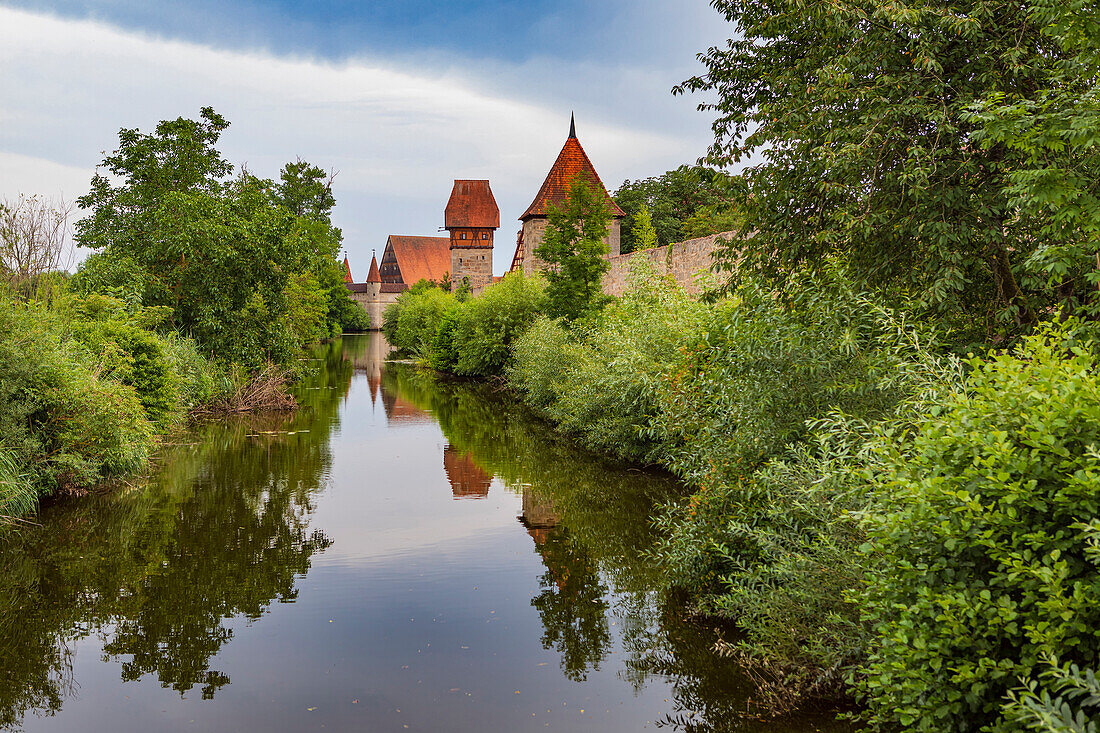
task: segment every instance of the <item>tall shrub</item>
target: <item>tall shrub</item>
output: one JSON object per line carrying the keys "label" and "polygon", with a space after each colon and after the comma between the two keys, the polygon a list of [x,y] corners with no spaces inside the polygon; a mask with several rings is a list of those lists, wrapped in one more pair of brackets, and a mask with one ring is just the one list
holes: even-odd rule
{"label": "tall shrub", "polygon": [[655,439],[648,427],[657,410],[663,375],[677,361],[681,349],[698,338],[708,307],[691,298],[678,286],[655,272],[648,258],[637,258],[632,265],[630,289],[620,300],[570,327],[541,322],[516,342],[514,367],[509,371],[509,381],[531,403],[590,448],[633,459],[654,460]]}
{"label": "tall shrub", "polygon": [[876,485],[885,512],[868,517],[870,566],[876,569],[859,598],[877,638],[860,689],[867,702],[867,720],[880,727],[904,726],[926,731],[969,731],[1003,727],[1006,695],[1016,686],[1041,674],[1046,657],[1095,669],[1100,658],[1100,559],[1096,549],[1100,531],[1100,380],[1094,355],[1059,331],[1045,328],[1016,351],[971,359],[967,390],[947,400],[923,423],[912,450],[888,449]]}
{"label": "tall shrub", "polygon": [[468,376],[488,377],[501,375],[511,357],[513,343],[531,324],[545,308],[545,282],[540,278],[527,278],[521,273],[509,273],[502,281],[487,288],[478,296],[463,303],[456,312],[452,334],[454,357],[453,372]]}

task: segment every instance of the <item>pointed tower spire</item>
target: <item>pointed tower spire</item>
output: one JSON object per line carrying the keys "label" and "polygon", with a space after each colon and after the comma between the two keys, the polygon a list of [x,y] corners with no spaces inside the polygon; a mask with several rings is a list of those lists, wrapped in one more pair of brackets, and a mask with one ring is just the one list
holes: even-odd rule
{"label": "pointed tower spire", "polygon": [[569,136],[567,136],[571,139],[576,139],[575,124],[575,120],[573,112],[571,112],[571,116]]}
{"label": "pointed tower spire", "polygon": [[344,269],[344,282],[347,284],[353,284],[354,282],[350,268],[350,264],[347,256],[345,252],[345,256],[343,261]]}
{"label": "pointed tower spire", "polygon": [[380,276],[379,269],[375,255],[372,250],[372,260],[366,282],[371,283],[381,283],[382,281]]}

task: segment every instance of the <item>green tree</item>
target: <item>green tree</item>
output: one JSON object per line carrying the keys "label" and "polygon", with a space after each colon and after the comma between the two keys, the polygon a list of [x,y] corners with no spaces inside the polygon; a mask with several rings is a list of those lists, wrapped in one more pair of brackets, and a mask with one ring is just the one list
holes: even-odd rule
{"label": "green tree", "polygon": [[631,231],[634,243],[633,250],[645,250],[657,247],[658,245],[657,233],[653,225],[652,218],[646,205],[643,203],[639,210],[634,217],[634,222]]}
{"label": "green tree", "polygon": [[[90,214],[76,224],[78,244],[100,250],[77,284],[86,289],[100,289],[147,306],[168,306],[174,326],[193,335],[203,350],[256,369],[265,359],[287,364],[301,342],[327,336],[339,330],[339,322],[354,315],[336,260],[341,235],[328,218],[334,202],[324,171],[301,160],[284,167],[279,185],[243,170],[231,179],[232,169],[215,147],[228,122],[207,106],[198,121],[180,119],[160,123],[152,135],[125,128],[119,134],[119,149],[105,157],[102,165],[111,177],[96,172],[90,192],[77,201]],[[139,288],[139,292],[119,292],[125,288]]]}
{"label": "green tree", "polygon": [[591,181],[579,176],[571,184],[568,195],[561,207],[549,205],[548,224],[543,242],[534,252],[546,265],[543,270],[547,283],[548,312],[554,317],[563,317],[569,320],[576,319],[599,305],[602,300],[601,279],[609,266],[604,257],[608,252],[608,246],[604,239],[608,234],[611,215],[601,191]]}
{"label": "green tree", "polygon": [[644,205],[649,214],[657,235],[657,246],[662,246],[696,236],[704,236],[724,229],[707,230],[697,221],[692,231],[701,233],[687,233],[685,224],[705,208],[724,212],[730,209],[730,198],[734,179],[723,171],[705,167],[685,165],[655,177],[624,182],[612,197],[627,216],[622,223],[621,252],[626,253],[646,248],[637,243],[634,231],[639,213]]}
{"label": "green tree", "polygon": [[1037,680],[1048,668],[1050,659],[1095,670],[1100,662],[1100,519],[1100,451],[1100,381],[1093,352],[1076,343],[1071,331],[1044,327],[1012,351],[971,359],[966,388],[942,400],[922,422],[910,447],[888,442],[882,449],[883,465],[873,475],[879,508],[866,515],[868,566],[876,569],[856,596],[876,638],[859,684],[867,705],[866,719],[881,728],[904,726],[926,731],[1020,730],[1005,724],[1006,696],[1021,684]]}
{"label": "green tree", "polygon": [[335,177],[334,173],[327,173],[322,169],[298,158],[294,163],[287,163],[281,171],[280,181],[276,189],[275,200],[298,216],[307,216],[321,218],[328,222],[330,213],[335,205],[335,198],[332,192],[332,184]]}
{"label": "green tree", "polygon": [[[1009,333],[1034,322],[1042,308],[1062,297],[1055,287],[1076,273],[1042,282],[1030,278],[1039,263],[1034,256],[1049,245],[1040,223],[1020,213],[1012,188],[1015,176],[1030,165],[1028,153],[987,135],[972,111],[991,100],[1040,100],[1052,93],[1064,101],[1095,92],[1096,58],[1073,47],[1096,24],[1094,3],[1074,1],[1066,12],[1050,0],[1027,2],[956,0],[944,2],[865,0],[855,2],[714,0],[715,8],[738,27],[739,37],[699,55],[707,70],[672,90],[714,92],[718,97],[699,106],[717,114],[708,162],[722,166],[757,155],[738,198],[747,215],[742,231],[755,232],[744,261],[776,277],[800,266],[819,267],[831,257],[843,257],[865,281],[926,312],[1003,325]],[[1088,164],[1063,145],[1046,151],[1080,171],[1076,180],[1097,182],[1095,161]],[[740,255],[731,245],[724,258],[730,268]],[[1065,129],[1076,125],[1072,115],[1061,118]]]}
{"label": "green tree", "polygon": [[974,135],[985,151],[1009,150],[1022,160],[1006,175],[1008,203],[1018,209],[1020,218],[1038,233],[1038,243],[1024,263],[1024,286],[1033,290],[1058,291],[1064,316],[1079,312],[1095,319],[1100,308],[1095,295],[1100,284],[1100,269],[1096,265],[1100,243],[1100,110],[1100,15],[1093,4],[1077,0],[1069,3],[1035,0],[1029,5],[1029,19],[1041,28],[1044,39],[1065,61],[1052,69],[1043,87],[1007,91],[995,88],[974,106],[969,121],[982,126]]}

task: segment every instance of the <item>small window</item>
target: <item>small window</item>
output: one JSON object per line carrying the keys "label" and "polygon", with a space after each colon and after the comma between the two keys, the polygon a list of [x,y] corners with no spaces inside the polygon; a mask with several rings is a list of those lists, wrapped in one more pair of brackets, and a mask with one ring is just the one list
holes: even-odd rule
{"label": "small window", "polygon": [[482,238],[483,240],[487,240],[489,237],[488,233],[482,233],[481,239]]}
{"label": "small window", "polygon": [[461,233],[460,234],[460,239],[465,240],[466,238],[466,234],[467,233],[463,232]]}

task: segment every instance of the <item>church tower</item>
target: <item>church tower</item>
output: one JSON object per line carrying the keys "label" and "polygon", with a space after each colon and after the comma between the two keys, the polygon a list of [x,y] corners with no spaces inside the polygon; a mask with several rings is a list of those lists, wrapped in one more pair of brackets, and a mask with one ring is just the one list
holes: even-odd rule
{"label": "church tower", "polygon": [[456,287],[466,282],[471,288],[489,284],[493,281],[492,266],[492,257],[494,233],[499,226],[499,209],[487,180],[455,180],[450,198],[445,208],[445,229],[449,231],[451,262],[450,278]]}
{"label": "church tower", "polygon": [[521,217],[522,227],[518,238],[517,249],[513,262],[514,269],[520,266],[526,275],[540,270],[542,264],[534,254],[535,249],[542,244],[547,224],[548,204],[560,206],[567,197],[570,187],[578,176],[583,175],[602,192],[612,216],[608,235],[605,239],[610,256],[619,256],[621,222],[626,213],[613,201],[576,136],[575,121],[571,115],[569,136],[534,200]]}

